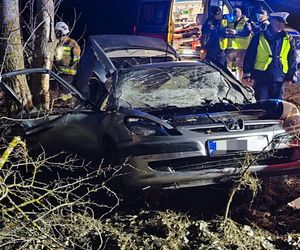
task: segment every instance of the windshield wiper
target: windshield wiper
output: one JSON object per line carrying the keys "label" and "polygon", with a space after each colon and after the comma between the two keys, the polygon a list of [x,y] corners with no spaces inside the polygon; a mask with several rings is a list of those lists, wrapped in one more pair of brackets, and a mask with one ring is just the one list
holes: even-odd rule
{"label": "windshield wiper", "polygon": [[141,107],[136,107],[136,108],[132,106],[137,106],[139,105],[134,105],[128,101],[127,100],[123,100],[130,108],[131,109],[133,108],[138,109],[142,109],[140,110],[147,109],[154,109],[156,108],[148,104],[142,102],[136,101],[132,102],[135,104],[139,104],[143,106]]}
{"label": "windshield wiper", "polygon": [[171,105],[164,104],[160,105],[155,108],[160,109],[167,108],[165,109],[173,108],[177,108],[179,107],[175,105]]}
{"label": "windshield wiper", "polygon": [[138,108],[140,109],[153,109],[157,108],[145,103],[139,102],[141,104],[145,106],[143,107]]}

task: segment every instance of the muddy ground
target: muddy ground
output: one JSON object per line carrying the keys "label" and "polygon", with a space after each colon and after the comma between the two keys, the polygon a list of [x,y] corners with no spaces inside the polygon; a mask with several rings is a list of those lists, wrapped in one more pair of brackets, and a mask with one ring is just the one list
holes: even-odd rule
{"label": "muddy ground", "polygon": [[[299,107],[300,105],[300,83],[296,83],[289,85],[285,85],[285,90],[284,99],[291,102],[295,104]],[[300,73],[299,74],[300,76]]]}

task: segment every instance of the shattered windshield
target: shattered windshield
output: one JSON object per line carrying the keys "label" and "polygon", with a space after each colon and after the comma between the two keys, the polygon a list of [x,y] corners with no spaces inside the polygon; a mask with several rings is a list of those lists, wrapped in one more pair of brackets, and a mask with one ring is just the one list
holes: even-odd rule
{"label": "shattered windshield", "polygon": [[228,80],[223,77],[220,72],[208,65],[202,64],[196,65],[178,66],[173,64],[172,66],[162,67],[155,67],[138,69],[129,71],[120,75],[120,80],[117,89],[117,96],[121,106],[129,106],[135,108],[152,108],[172,106],[181,107],[189,107],[198,106],[202,104],[212,104],[225,101],[236,103],[244,103],[244,96],[232,87]]}

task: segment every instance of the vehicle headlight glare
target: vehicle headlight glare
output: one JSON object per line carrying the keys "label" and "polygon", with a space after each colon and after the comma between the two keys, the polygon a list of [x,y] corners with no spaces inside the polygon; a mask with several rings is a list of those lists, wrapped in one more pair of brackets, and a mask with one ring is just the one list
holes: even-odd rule
{"label": "vehicle headlight glare", "polygon": [[291,133],[293,134],[288,133],[284,133],[280,135],[279,135],[275,138],[273,142],[276,149],[283,148],[288,148],[299,147],[300,145],[300,135],[297,133]]}
{"label": "vehicle headlight glare", "polygon": [[144,127],[133,125],[134,126],[130,126],[130,130],[133,134],[138,135],[149,136],[157,134],[155,130],[150,128]]}
{"label": "vehicle headlight glare", "polygon": [[167,131],[159,124],[150,120],[145,119],[141,118],[133,118],[131,117],[126,120],[125,119],[125,124],[129,131],[134,134],[136,135],[147,136],[164,136],[168,135]]}

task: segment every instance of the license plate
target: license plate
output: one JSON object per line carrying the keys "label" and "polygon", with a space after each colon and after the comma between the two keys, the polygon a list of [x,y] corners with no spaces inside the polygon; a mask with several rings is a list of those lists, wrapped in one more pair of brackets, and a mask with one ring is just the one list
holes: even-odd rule
{"label": "license plate", "polygon": [[259,152],[266,148],[268,144],[268,142],[267,137],[261,136],[253,136],[249,137],[246,137],[234,139],[220,140],[214,140],[208,141],[208,150],[210,155],[212,156],[216,156],[233,153],[238,152]]}

